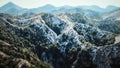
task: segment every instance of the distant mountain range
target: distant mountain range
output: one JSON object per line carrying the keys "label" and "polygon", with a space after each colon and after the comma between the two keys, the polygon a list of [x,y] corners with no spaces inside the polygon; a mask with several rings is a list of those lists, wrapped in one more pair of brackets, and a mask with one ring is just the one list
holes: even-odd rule
{"label": "distant mountain range", "polygon": [[93,5],[94,6],[78,6],[74,7],[70,6],[66,6],[56,7],[52,5],[48,4],[44,6],[36,8],[29,9],[25,8],[23,8],[11,2],[10,2],[6,4],[5,5],[0,7],[0,12],[12,14],[16,15],[20,15],[26,13],[26,12],[29,13],[27,12],[32,13],[38,13],[42,12],[51,13],[60,13],[71,12],[69,13],[76,12],[81,12],[82,9],[82,11],[85,10],[83,11],[91,10],[91,11],[103,13],[111,11],[119,8],[120,7],[112,6],[112,5],[105,8],[101,8],[97,6]]}

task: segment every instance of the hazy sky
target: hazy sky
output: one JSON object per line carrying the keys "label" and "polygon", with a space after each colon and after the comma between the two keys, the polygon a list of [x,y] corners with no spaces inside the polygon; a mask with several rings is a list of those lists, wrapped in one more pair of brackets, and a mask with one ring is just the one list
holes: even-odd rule
{"label": "hazy sky", "polygon": [[87,6],[92,5],[97,5],[104,8],[109,5],[113,5],[118,6],[120,7],[120,0],[0,0],[0,6],[1,6],[7,3],[7,2],[11,2],[10,1],[22,7],[29,8],[33,8],[45,5],[47,4],[51,4],[55,6],[59,6],[68,5],[72,6],[85,5],[89,5]]}

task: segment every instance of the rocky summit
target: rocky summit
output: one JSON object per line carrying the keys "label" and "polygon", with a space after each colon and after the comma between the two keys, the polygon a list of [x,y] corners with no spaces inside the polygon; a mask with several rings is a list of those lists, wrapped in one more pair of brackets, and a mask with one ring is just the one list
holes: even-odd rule
{"label": "rocky summit", "polygon": [[[8,9],[8,7],[6,6],[13,7],[7,11],[3,10],[1,6],[0,8],[2,11],[0,14],[0,68],[119,68],[120,66],[120,30],[120,22],[120,18],[119,13],[120,15],[120,9],[118,8],[115,9],[111,11],[106,11],[106,13],[104,8],[104,12],[99,12],[92,9],[83,8],[79,7],[62,7],[57,8],[53,6],[49,5],[42,7],[37,11],[37,8],[35,9],[25,9],[18,6],[10,2],[6,5],[2,6]],[[14,8],[16,8],[17,13],[19,10],[19,14],[8,12]],[[48,8],[53,8],[48,13]],[[27,13],[27,12],[31,10],[32,10],[31,12]],[[36,10],[36,12],[34,11],[33,13],[33,10]],[[24,10],[24,12],[20,12]],[[44,8],[47,7],[47,9]],[[63,9],[64,8],[64,10],[60,10]],[[44,11],[41,10],[44,9]]]}

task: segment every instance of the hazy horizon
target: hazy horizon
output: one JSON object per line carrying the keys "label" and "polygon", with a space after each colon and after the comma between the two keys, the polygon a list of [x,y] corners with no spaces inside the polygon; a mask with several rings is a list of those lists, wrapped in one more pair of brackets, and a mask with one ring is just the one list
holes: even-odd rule
{"label": "hazy horizon", "polygon": [[35,8],[49,4],[57,7],[68,5],[69,6],[94,6],[92,5],[98,6],[102,8],[105,8],[111,5],[115,6],[120,7],[120,0],[91,0],[93,1],[87,0],[82,0],[84,1],[79,0],[73,1],[75,0],[56,0],[58,1],[54,0],[39,0],[41,1],[37,0],[30,0],[32,1],[26,0],[0,0],[0,6],[2,6],[8,3],[9,2],[11,2],[21,7],[26,8]]}

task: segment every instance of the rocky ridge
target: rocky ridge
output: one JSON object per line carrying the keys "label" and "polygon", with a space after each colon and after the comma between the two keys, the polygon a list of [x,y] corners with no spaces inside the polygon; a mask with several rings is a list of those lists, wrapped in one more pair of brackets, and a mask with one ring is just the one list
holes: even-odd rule
{"label": "rocky ridge", "polygon": [[[0,63],[0,66],[8,65],[13,65],[14,66],[10,68],[18,67],[17,68],[29,67],[27,68],[50,68],[51,66],[55,68],[112,68],[116,67],[120,65],[118,62],[119,62],[120,52],[119,47],[119,43],[114,44],[115,40],[115,34],[107,31],[101,30],[93,25],[90,25],[86,18],[82,17],[81,14],[77,13],[78,17],[75,17],[76,14],[70,14],[54,15],[46,13],[41,13],[32,17],[27,18],[23,19],[12,16],[5,14],[1,13],[3,14],[0,14],[0,37],[1,49],[0,47],[1,62],[3,61],[6,63]],[[10,64],[9,63],[9,62],[13,62]],[[8,61],[6,60],[11,59]],[[18,64],[14,64],[14,63],[16,63]]]}

